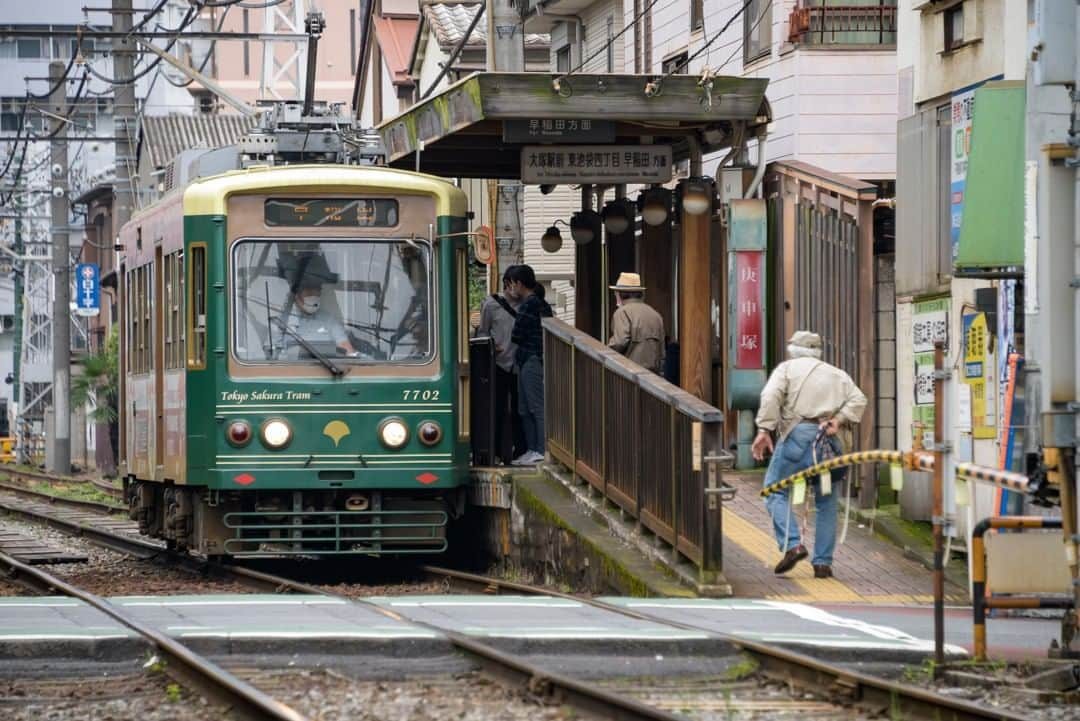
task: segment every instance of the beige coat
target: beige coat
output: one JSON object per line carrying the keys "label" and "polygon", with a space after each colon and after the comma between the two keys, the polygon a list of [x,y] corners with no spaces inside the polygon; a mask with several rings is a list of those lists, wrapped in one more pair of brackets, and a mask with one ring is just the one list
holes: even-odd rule
{"label": "beige coat", "polygon": [[775,368],[762,392],[756,423],[759,429],[777,432],[779,439],[785,438],[794,426],[803,421],[817,421],[836,416],[849,424],[857,424],[861,419],[868,400],[846,372],[822,361],[812,358],[798,358],[783,362]]}
{"label": "beige coat", "polygon": [[625,300],[615,312],[612,319],[612,336],[608,343],[609,347],[650,371],[659,374],[663,373],[664,343],[664,333],[663,320],[659,313],[640,299],[633,298]]}

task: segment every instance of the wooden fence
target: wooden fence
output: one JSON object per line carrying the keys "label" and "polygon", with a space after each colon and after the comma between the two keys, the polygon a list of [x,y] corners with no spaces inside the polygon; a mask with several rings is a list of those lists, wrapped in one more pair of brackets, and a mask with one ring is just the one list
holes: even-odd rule
{"label": "wooden fence", "polygon": [[730,458],[722,449],[723,413],[611,350],[588,335],[556,319],[544,319],[545,427],[547,450],[554,459],[572,471],[574,478],[590,485],[646,529],[669,544],[677,555],[688,559],[700,569],[701,580],[706,583],[722,570],[721,497],[734,490],[722,483],[719,463]]}

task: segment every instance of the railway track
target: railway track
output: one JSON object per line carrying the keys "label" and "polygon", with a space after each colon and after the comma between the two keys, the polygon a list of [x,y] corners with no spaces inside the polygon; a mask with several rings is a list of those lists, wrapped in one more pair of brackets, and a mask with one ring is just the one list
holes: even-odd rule
{"label": "railway track", "polygon": [[[791,651],[766,644],[713,633],[718,642],[727,642],[748,656],[766,677],[813,693],[821,699],[818,703],[832,703],[838,711],[859,708],[870,714],[884,713],[893,718],[945,721],[1023,721],[1024,717],[1004,710],[988,708],[917,687],[859,673]],[[517,684],[535,694],[602,717],[647,721],[685,721],[685,717],[674,714],[656,704],[644,703],[623,692],[553,672],[466,635],[402,616],[394,611],[363,599],[346,599],[352,602],[365,604],[382,615],[432,630],[447,638],[458,649],[476,660],[486,674]],[[101,529],[84,519],[59,518],[59,511],[42,502],[14,501],[0,492],[0,507],[119,550],[139,554],[167,554],[194,571],[234,580],[260,591],[301,593],[346,598],[323,588],[251,568],[201,561],[138,538]],[[702,629],[599,601],[525,584],[429,565],[419,569],[430,577],[440,579],[452,590],[546,596],[562,598],[640,620],[692,631]]]}
{"label": "railway track", "polygon": [[119,501],[123,501],[123,490],[106,480],[92,477],[78,478],[56,476],[45,472],[29,470],[12,466],[0,466],[0,477],[5,476],[11,480],[30,482],[36,481],[75,486],[88,485],[99,492]]}
{"label": "railway track", "polygon": [[57,577],[19,561],[9,555],[0,553],[0,566],[8,576],[44,594],[60,594],[77,599],[103,613],[133,631],[153,646],[166,662],[164,671],[177,681],[245,718],[275,721],[306,721],[306,717],[239,678],[160,631],[144,624],[102,598],[70,584]]}

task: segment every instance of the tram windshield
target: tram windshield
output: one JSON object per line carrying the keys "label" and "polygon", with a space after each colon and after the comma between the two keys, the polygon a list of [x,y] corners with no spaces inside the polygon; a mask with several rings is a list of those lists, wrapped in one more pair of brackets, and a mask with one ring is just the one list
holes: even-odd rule
{"label": "tram windshield", "polygon": [[426,241],[406,239],[369,239],[312,242],[305,240],[244,240],[234,246],[232,256],[234,306],[233,349],[238,361],[250,363],[328,362],[334,363],[425,363],[434,353],[431,305],[431,250]]}

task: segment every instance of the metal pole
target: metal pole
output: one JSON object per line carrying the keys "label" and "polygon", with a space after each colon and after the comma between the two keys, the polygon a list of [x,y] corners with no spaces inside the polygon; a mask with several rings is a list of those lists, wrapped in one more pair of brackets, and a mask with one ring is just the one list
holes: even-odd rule
{"label": "metal pole", "polygon": [[944,410],[946,374],[944,367],[944,344],[939,340],[935,343],[934,360],[935,365],[934,386],[934,433],[933,516],[933,572],[935,665],[934,670],[935,678],[943,672],[944,656],[944,533],[945,521],[944,498],[944,459],[945,415]]}
{"label": "metal pole", "polygon": [[[487,11],[489,32],[487,42],[487,70],[499,72],[524,72],[523,22],[513,0],[487,0]],[[523,222],[520,214],[522,185],[519,180],[497,181],[496,215],[495,219],[496,253],[500,270],[524,260]],[[510,242],[499,242],[500,237]]]}
{"label": "metal pole", "polygon": [[[11,434],[16,437],[16,454],[18,463],[27,463],[26,452],[29,441],[22,435],[23,426],[19,421],[20,415],[19,410],[22,397],[21,390],[21,356],[23,344],[23,318],[25,274],[28,270],[28,264],[23,262],[15,273],[14,288],[13,368],[12,398],[15,412],[11,420]],[[14,228],[14,251],[20,255],[24,252],[23,237],[23,199],[18,195],[22,180],[14,188],[15,221]],[[25,154],[27,149],[25,144],[21,152]]]}
{"label": "metal pole", "polygon": [[[70,352],[70,276],[68,154],[66,141],[53,139],[50,144],[51,199],[50,203],[53,283],[52,342],[54,434],[52,440],[51,468],[56,473],[69,474],[71,466]],[[63,118],[67,112],[65,65],[61,62],[52,62],[49,66],[50,83],[55,87],[50,97],[50,109],[54,116],[50,121],[50,131],[57,134],[64,128]]]}
{"label": "metal pole", "polygon": [[[134,161],[134,149],[132,143],[136,129],[134,125],[136,106],[134,83],[122,83],[126,79],[133,77],[134,39],[126,36],[113,41],[113,56],[115,77],[121,84],[113,86],[114,98],[114,123],[116,136],[115,161],[116,169],[114,185],[114,227],[117,232],[131,218],[133,203],[132,173]],[[132,28],[132,0],[112,0],[113,16],[113,32],[126,32]]]}

